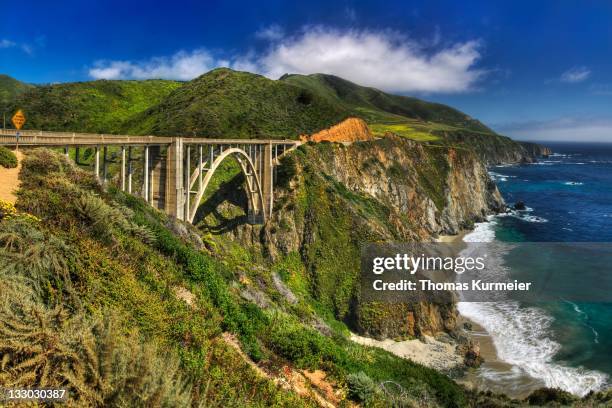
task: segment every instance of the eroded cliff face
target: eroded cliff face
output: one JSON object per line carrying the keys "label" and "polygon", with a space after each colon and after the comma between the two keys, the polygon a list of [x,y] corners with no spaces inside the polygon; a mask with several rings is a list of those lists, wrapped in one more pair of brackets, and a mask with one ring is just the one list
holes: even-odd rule
{"label": "eroded cliff face", "polygon": [[[324,184],[341,184],[350,193],[359,195],[365,200],[373,200],[388,213],[386,219],[364,216],[364,221],[382,225],[372,225],[374,231],[384,236],[415,240],[430,240],[439,234],[454,234],[480,220],[490,213],[500,211],[503,207],[503,200],[496,186],[490,179],[482,162],[470,151],[428,145],[392,136],[379,140],[346,146],[331,144],[303,147],[284,163],[285,167],[292,166],[290,181],[277,191],[276,200],[286,203],[279,211],[275,211],[272,225],[288,221],[295,211],[288,211],[312,183],[309,178],[320,178]],[[297,229],[270,235],[271,243],[285,251],[297,249],[300,243],[300,225]],[[345,211],[349,211],[352,203],[349,198]],[[281,173],[288,170],[281,168]]]}
{"label": "eroded cliff face", "polygon": [[319,142],[323,141],[338,142],[350,142],[371,140],[374,138],[366,122],[362,119],[352,117],[354,118],[349,118],[331,127],[311,135],[304,135],[300,136],[300,140],[304,142]]}
{"label": "eroded cliff face", "polygon": [[501,195],[489,177],[481,160],[469,150],[432,146],[392,136],[372,141],[355,143],[348,146],[329,143],[303,146],[283,159],[279,172],[279,186],[276,191],[274,215],[267,225],[262,235],[266,252],[275,260],[296,254],[304,265],[306,277],[312,296],[333,311],[337,318],[344,320],[361,333],[377,337],[415,336],[454,330],[457,315],[454,305],[410,304],[394,307],[387,305],[361,304],[359,297],[359,262],[361,245],[372,242],[430,241],[440,234],[453,234],[503,207]]}

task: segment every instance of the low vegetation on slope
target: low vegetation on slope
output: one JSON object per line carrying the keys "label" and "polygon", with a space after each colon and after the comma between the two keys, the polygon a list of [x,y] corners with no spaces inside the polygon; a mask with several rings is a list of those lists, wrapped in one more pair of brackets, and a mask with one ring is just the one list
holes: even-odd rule
{"label": "low vegetation on slope", "polygon": [[16,168],[18,165],[18,160],[16,156],[12,151],[7,148],[3,146],[0,146],[0,166],[4,167],[5,168]]}
{"label": "low vegetation on slope", "polygon": [[51,131],[67,131],[101,133],[119,133],[124,122],[133,116],[158,103],[173,90],[181,86],[181,82],[161,80],[131,81],[114,81],[101,80],[97,81],[59,84],[32,87],[28,90],[17,95],[10,101],[8,111],[12,112],[21,108],[27,115],[26,129],[41,129]]}
{"label": "low vegetation on slope", "polygon": [[[68,389],[71,401],[80,406],[314,406],[315,397],[281,385],[288,369],[296,377],[302,369],[323,370],[337,390],[331,397],[339,401],[346,398],[363,399],[377,406],[388,406],[387,397],[374,384],[392,378],[402,386],[405,402],[465,407],[468,398],[462,388],[439,373],[381,351],[352,344],[340,328],[325,335],[311,327],[313,314],[286,300],[273,283],[273,275],[235,247],[217,247],[214,242],[201,239],[192,229],[168,219],[142,201],[114,190],[102,191],[91,174],[79,170],[62,156],[46,150],[31,151],[23,162],[22,185],[17,203],[18,213],[0,220],[0,284],[4,288],[0,297],[0,387],[62,386]],[[248,357],[266,369],[264,375],[253,369],[225,338],[224,332],[233,334]]]}

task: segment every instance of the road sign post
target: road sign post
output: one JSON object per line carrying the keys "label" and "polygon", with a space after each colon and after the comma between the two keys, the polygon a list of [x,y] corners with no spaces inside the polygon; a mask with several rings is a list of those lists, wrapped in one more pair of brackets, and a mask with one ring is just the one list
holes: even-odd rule
{"label": "road sign post", "polygon": [[26,122],[26,118],[22,110],[18,110],[13,116],[11,120],[13,124],[17,130],[16,135],[16,150],[18,150],[19,140],[20,136],[20,132],[19,131],[25,123]]}

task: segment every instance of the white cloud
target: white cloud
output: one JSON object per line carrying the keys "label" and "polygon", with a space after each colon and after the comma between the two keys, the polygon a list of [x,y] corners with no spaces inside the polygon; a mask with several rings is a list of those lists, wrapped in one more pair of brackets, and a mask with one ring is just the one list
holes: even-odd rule
{"label": "white cloud", "polygon": [[591,72],[587,67],[574,67],[561,74],[560,81],[568,83],[576,83],[581,82],[585,80],[590,76]]}
{"label": "white cloud", "polygon": [[199,49],[191,52],[180,51],[169,57],[156,57],[146,61],[135,62],[127,61],[108,61],[104,60],[95,62],[94,67],[89,69],[89,75],[95,79],[142,79],[159,78],[181,80],[190,80],[216,67],[227,65],[227,62],[215,59],[209,52],[203,49]]}
{"label": "white cloud", "polygon": [[[30,56],[34,55],[35,47],[30,44],[26,43],[18,43],[11,40],[5,39],[0,39],[0,49],[16,48],[16,47],[22,51]],[[43,43],[40,47],[44,46],[44,44]]]}
{"label": "white cloud", "polygon": [[278,25],[274,24],[272,25],[258,30],[255,34],[256,37],[263,40],[276,41],[281,39],[285,34],[283,28]]}
{"label": "white cloud", "polygon": [[493,126],[496,131],[510,136],[519,140],[562,141],[603,142],[612,142],[612,118],[600,117],[565,117],[561,118],[542,121],[529,121],[505,124]]}
{"label": "white cloud", "polygon": [[469,41],[448,46],[428,54],[422,45],[396,33],[381,31],[342,31],[320,27],[311,27],[304,30],[301,34],[273,44],[267,52],[257,61],[261,71],[267,76],[276,78],[285,73],[324,73],[337,75],[366,86],[371,86],[390,91],[401,92],[461,92],[470,90],[486,72],[475,67],[480,57],[480,43],[476,41]]}
{"label": "white cloud", "polygon": [[28,44],[22,44],[21,47],[22,51],[29,55],[32,55],[34,52],[34,50],[32,46]]}
{"label": "white cloud", "polygon": [[7,39],[0,39],[0,48],[10,48],[16,46],[16,43]]}
{"label": "white cloud", "polygon": [[306,27],[296,35],[287,37],[279,26],[273,25],[257,32],[256,36],[269,42],[268,49],[259,53],[251,52],[229,58],[218,58],[204,48],[190,52],[181,51],[170,57],[159,57],[144,61],[97,61],[89,71],[90,77],[110,79],[129,78],[135,79],[162,78],[188,80],[221,65],[235,69],[256,72],[275,79],[286,73],[299,73],[303,74],[322,73],[337,75],[362,85],[371,86],[394,92],[441,92],[452,93],[472,90],[487,72],[476,66],[481,57],[479,41],[460,42],[431,50],[431,44],[420,43],[397,33],[386,31],[354,30],[340,30],[323,27]]}

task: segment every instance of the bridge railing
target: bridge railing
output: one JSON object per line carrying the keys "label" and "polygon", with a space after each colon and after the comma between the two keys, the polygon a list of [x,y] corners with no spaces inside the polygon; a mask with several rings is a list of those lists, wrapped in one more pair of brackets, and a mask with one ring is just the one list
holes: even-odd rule
{"label": "bridge railing", "polygon": [[[154,144],[159,145],[172,143],[172,138],[167,137],[145,136],[110,135],[102,134],[93,134],[69,132],[52,132],[28,130],[23,130],[19,132],[19,145],[26,145],[53,146],[66,146],[73,145],[77,146],[90,145],[141,145]],[[0,132],[0,144],[14,145],[17,141],[17,131],[13,129],[2,129]]]}
{"label": "bridge railing", "polygon": [[[19,145],[55,146],[115,145],[164,145],[172,143],[175,137],[150,136],[111,135],[105,134],[79,133],[73,132],[54,132],[34,130],[21,130],[19,133]],[[301,143],[295,140],[283,139],[263,140],[265,139],[218,139],[182,137],[184,144],[229,145],[233,144],[240,145],[261,145],[265,144],[280,145],[291,145],[296,146]],[[13,129],[0,129],[0,145],[15,145],[17,141],[17,130]]]}

